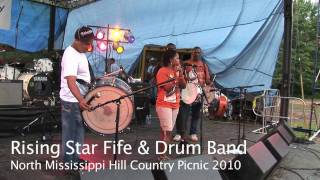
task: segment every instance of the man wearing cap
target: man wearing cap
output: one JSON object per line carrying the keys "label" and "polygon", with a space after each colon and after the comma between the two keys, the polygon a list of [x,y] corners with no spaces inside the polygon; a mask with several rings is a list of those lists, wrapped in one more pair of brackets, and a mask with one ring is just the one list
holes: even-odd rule
{"label": "man wearing cap", "polygon": [[61,88],[60,92],[61,106],[62,136],[62,148],[64,157],[63,158],[65,162],[79,162],[79,154],[76,153],[72,154],[68,154],[71,148],[67,148],[67,143],[75,149],[75,143],[83,144],[84,140],[84,133],[85,133],[82,120],[81,110],[87,110],[90,108],[80,91],[76,83],[77,79],[85,82],[90,83],[91,79],[89,67],[89,63],[85,54],[87,52],[92,51],[92,46],[94,35],[92,29],[84,26],[76,30],[73,43],[65,49],[62,59],[61,66]]}

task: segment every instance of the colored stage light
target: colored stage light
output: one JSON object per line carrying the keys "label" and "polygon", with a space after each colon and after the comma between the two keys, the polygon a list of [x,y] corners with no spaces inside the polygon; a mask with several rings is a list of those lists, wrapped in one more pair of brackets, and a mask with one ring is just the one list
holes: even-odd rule
{"label": "colored stage light", "polygon": [[105,39],[104,38],[105,33],[102,31],[97,31],[96,38],[99,40]]}
{"label": "colored stage light", "polygon": [[128,39],[129,44],[130,43],[133,43],[135,41],[135,37],[132,35],[130,35]]}
{"label": "colored stage light", "polygon": [[123,46],[119,46],[116,50],[116,51],[118,54],[122,54],[124,51],[124,47]]}
{"label": "colored stage light", "polygon": [[119,30],[121,29],[112,29],[111,32],[111,40],[115,41],[116,42],[120,41],[124,36],[123,37],[123,32]]}
{"label": "colored stage light", "polygon": [[93,45],[88,46],[87,52],[88,50],[88,52],[92,52],[93,50]]}
{"label": "colored stage light", "polygon": [[130,30],[128,32],[127,30],[124,34],[124,39],[129,43],[133,43],[135,40],[135,38],[132,34]]}
{"label": "colored stage light", "polygon": [[97,42],[97,44],[98,48],[102,51],[105,51],[107,48],[107,46],[105,42],[101,41],[99,42]]}

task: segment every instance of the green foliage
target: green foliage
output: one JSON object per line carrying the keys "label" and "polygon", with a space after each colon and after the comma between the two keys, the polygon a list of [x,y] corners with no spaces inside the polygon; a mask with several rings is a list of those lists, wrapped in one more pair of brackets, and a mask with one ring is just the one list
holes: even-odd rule
{"label": "green foliage", "polygon": [[[313,67],[313,63],[315,56],[315,52],[317,43],[316,39],[317,31],[317,4],[313,4],[309,1],[301,0],[297,0],[293,2],[293,16],[292,39],[292,53],[291,60],[292,58],[291,69],[292,82],[291,85],[291,92],[293,96],[301,96],[300,75],[300,71],[303,78],[305,96],[310,96],[312,92]],[[281,83],[282,71],[283,52],[283,48],[282,43],[279,55],[276,70],[274,74],[273,85],[276,86]],[[320,64],[320,57],[319,62]]]}

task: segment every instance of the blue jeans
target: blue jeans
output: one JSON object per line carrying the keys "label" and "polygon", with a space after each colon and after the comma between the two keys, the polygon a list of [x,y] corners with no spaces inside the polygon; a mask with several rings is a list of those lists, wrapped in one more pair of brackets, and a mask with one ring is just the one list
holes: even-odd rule
{"label": "blue jeans", "polygon": [[197,129],[198,123],[200,116],[201,111],[202,103],[193,103],[191,106],[191,118],[190,131],[190,135],[195,134],[197,134]]}
{"label": "blue jeans", "polygon": [[85,132],[83,122],[79,105],[79,103],[72,102],[68,102],[61,100],[61,110],[62,132],[62,144],[63,160],[66,162],[71,162],[69,161],[78,162],[79,160],[79,154],[75,153],[67,155],[66,152],[70,152],[72,148],[67,148],[66,143],[69,141],[73,141],[73,143],[69,143],[73,148],[75,151],[76,149],[75,143],[78,143],[82,145],[84,141],[84,134]]}

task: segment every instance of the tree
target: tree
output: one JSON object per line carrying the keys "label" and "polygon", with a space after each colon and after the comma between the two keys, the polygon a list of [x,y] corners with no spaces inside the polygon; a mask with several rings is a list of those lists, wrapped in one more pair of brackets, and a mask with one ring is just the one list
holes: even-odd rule
{"label": "tree", "polygon": [[[293,16],[292,39],[292,47],[291,82],[291,95],[301,97],[300,71],[301,71],[304,83],[304,88],[306,96],[310,96],[312,91],[313,69],[313,61],[315,57],[317,30],[317,6],[309,1],[301,0],[297,0],[293,2]],[[276,70],[274,74],[273,85],[276,86],[281,83],[281,76],[283,53],[282,45],[279,53]]]}

